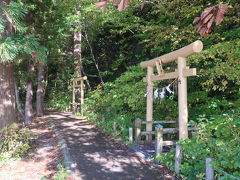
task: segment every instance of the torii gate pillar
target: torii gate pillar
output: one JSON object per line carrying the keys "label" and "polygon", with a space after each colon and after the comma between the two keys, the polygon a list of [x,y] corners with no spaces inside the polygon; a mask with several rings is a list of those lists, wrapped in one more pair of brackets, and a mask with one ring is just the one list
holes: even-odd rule
{"label": "torii gate pillar", "polygon": [[[149,121],[153,121],[153,81],[151,79],[152,74],[153,76],[154,70],[153,72],[153,67],[149,66],[148,68],[147,66],[147,96],[146,113],[146,120]],[[150,134],[146,135],[146,140],[147,142],[151,142],[152,140],[152,136],[153,135]],[[146,126],[146,130],[148,131],[152,131],[152,124],[147,124]]]}
{"label": "torii gate pillar", "polygon": [[[179,140],[186,139],[188,138],[188,125],[187,127],[188,119],[188,115],[187,96],[187,78],[188,77],[184,76],[184,71],[186,68],[186,59],[181,57],[178,57],[178,105],[179,115],[178,119],[179,125]],[[195,74],[190,74],[193,75]]]}

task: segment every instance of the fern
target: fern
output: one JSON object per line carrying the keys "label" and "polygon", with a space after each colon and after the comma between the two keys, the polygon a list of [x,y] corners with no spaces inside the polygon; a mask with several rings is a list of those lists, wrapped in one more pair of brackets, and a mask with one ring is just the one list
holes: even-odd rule
{"label": "fern", "polygon": [[3,33],[5,29],[4,23],[7,22],[2,18],[0,16],[0,33]]}
{"label": "fern", "polygon": [[35,56],[36,61],[46,61],[47,57],[46,53],[47,49],[39,44],[39,39],[37,38],[33,35],[26,35],[27,27],[23,24],[24,20],[27,13],[27,9],[20,4],[16,2],[12,2],[8,4],[9,5],[5,9],[1,7],[0,10],[1,11],[5,13],[7,17],[6,20],[2,18],[0,18],[0,33],[3,33],[5,30],[5,24],[7,20],[15,30],[15,33],[12,34],[12,36],[5,38],[1,38],[1,35],[0,38],[0,62],[8,63],[13,61],[17,61],[17,59],[18,55],[22,55],[29,58],[31,56]]}
{"label": "fern", "polygon": [[8,37],[10,38],[6,38],[5,41],[0,44],[0,58],[1,62],[9,62],[13,61],[16,57],[18,53],[18,49],[15,43],[12,38]]}
{"label": "fern", "polygon": [[23,6],[18,3],[14,2],[13,2],[9,3],[9,4],[6,10],[6,11],[11,19],[12,21],[12,26],[14,27],[15,31],[24,32],[26,32],[27,29],[22,22],[23,22],[24,18],[27,13],[27,9],[23,7]]}
{"label": "fern", "polygon": [[21,54],[22,55],[26,56],[26,57],[31,55],[36,54],[36,59],[37,61],[41,61],[43,62],[47,60],[47,53],[46,55],[47,50],[46,48],[40,45],[41,44],[38,41],[40,40],[32,35],[30,35],[18,34],[11,37],[6,38],[1,44],[0,42],[0,62],[8,62],[17,61],[17,56]]}

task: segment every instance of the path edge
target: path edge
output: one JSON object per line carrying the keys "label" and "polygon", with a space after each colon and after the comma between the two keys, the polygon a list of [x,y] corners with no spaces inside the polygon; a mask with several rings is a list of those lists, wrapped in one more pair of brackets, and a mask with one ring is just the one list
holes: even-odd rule
{"label": "path edge", "polygon": [[67,172],[71,175],[76,178],[82,178],[81,176],[76,173],[76,168],[69,153],[67,144],[65,140],[58,129],[57,128],[53,120],[49,119],[49,122],[53,130],[57,137],[58,143],[60,146],[61,152],[62,152],[64,157],[63,160],[63,164],[67,170]]}

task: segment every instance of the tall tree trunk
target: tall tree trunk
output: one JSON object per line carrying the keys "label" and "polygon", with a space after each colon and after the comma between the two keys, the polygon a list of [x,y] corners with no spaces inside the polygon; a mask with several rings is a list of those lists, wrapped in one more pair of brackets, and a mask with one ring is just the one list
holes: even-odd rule
{"label": "tall tree trunk", "polygon": [[25,111],[25,118],[24,120],[25,124],[30,124],[32,119],[32,110],[33,110],[32,106],[33,90],[33,83],[32,76],[35,69],[34,70],[34,66],[30,61],[29,64],[30,62],[28,69],[28,74],[29,76],[27,81],[26,90],[26,94]]}
{"label": "tall tree trunk", "polygon": [[43,84],[44,78],[44,65],[40,63],[38,65],[38,72],[37,76],[38,80],[37,92],[36,97],[36,108],[37,116],[43,116],[43,107],[44,91],[44,82]]}
{"label": "tall tree trunk", "polygon": [[18,111],[24,120],[24,118],[25,118],[23,110],[21,105],[19,96],[19,92],[16,81],[15,82],[14,84],[15,90],[16,103]]}
{"label": "tall tree trunk", "polygon": [[[86,74],[83,67],[82,60],[82,32],[80,28],[81,28],[81,23],[79,20],[77,23],[76,21],[75,28],[77,29],[74,33],[74,50],[75,66],[75,70],[77,77],[87,76],[86,75]],[[91,89],[90,84],[88,79],[86,80],[88,88]],[[77,15],[80,14],[80,11],[75,11],[76,16]]]}
{"label": "tall tree trunk", "polygon": [[[15,108],[15,101],[14,82],[14,67],[12,63],[8,64],[3,62],[6,60],[0,58],[0,129],[7,125],[8,125],[16,121]],[[6,23],[5,24],[5,28],[4,32],[0,33],[0,39],[3,39],[10,36],[12,33],[12,26],[10,22],[8,21],[7,16],[7,12],[5,11],[0,11],[0,18],[4,19]],[[7,4],[11,1],[9,0],[1,0],[0,3],[1,8],[6,8]]]}
{"label": "tall tree trunk", "polygon": [[[82,32],[83,31],[79,30],[75,32],[74,33],[74,50],[75,66],[75,70],[77,77],[87,76],[86,75],[86,74],[83,67],[82,60],[82,50],[81,52],[82,44]],[[87,86],[90,90],[91,88],[91,87],[88,79],[86,80],[87,84]]]}
{"label": "tall tree trunk", "polygon": [[74,50],[75,66],[75,71],[77,75],[77,77],[82,77],[83,75],[82,70],[83,72],[82,59],[81,45],[82,41],[82,35],[81,30],[77,30],[79,31],[74,32]]}
{"label": "tall tree trunk", "polygon": [[6,126],[7,125],[11,124],[16,121],[15,106],[15,100],[14,81],[14,68],[13,64],[6,64],[0,63],[0,129]]}

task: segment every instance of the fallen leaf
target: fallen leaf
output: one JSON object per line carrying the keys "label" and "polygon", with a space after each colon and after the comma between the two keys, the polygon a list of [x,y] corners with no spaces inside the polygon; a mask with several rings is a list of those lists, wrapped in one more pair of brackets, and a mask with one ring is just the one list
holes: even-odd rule
{"label": "fallen leaf", "polygon": [[99,9],[104,7],[105,5],[106,7],[107,1],[104,1],[96,3],[96,9]]}
{"label": "fallen leaf", "polygon": [[211,28],[212,25],[214,21],[215,17],[212,17],[207,24],[207,27],[208,29]]}
{"label": "fallen leaf", "polygon": [[202,21],[214,8],[218,5],[213,5],[215,6],[212,6],[208,8],[207,8],[202,12],[200,18],[201,16]]}
{"label": "fallen leaf", "polygon": [[225,12],[227,11],[228,7],[228,5],[224,4],[220,4],[219,7],[219,9],[216,16],[216,20],[215,21],[216,25],[218,25],[223,21]]}
{"label": "fallen leaf", "polygon": [[200,17],[196,17],[193,22],[193,24],[197,23],[201,18]]}
{"label": "fallen leaf", "polygon": [[207,16],[206,17],[203,21],[203,24],[207,23],[213,16],[215,14],[212,13]]}

